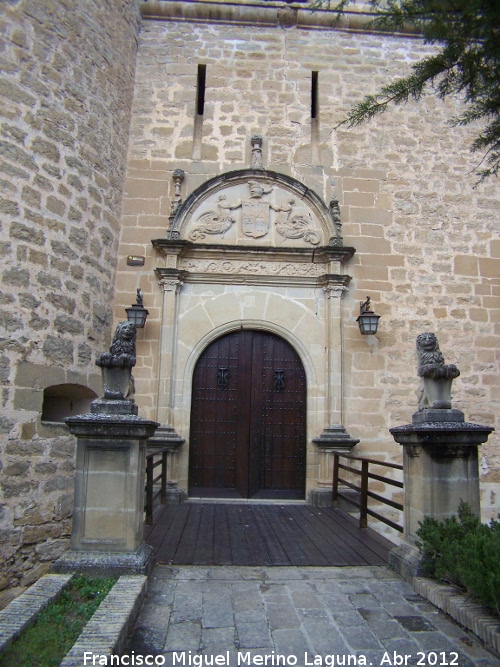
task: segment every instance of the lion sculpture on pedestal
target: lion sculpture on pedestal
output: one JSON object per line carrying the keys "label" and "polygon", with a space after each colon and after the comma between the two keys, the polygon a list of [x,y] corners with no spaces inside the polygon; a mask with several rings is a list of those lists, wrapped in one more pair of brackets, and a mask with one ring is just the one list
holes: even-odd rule
{"label": "lion sculpture on pedestal", "polygon": [[96,363],[103,371],[104,399],[121,400],[126,399],[131,400],[135,392],[134,381],[131,370],[136,363],[136,329],[134,324],[128,321],[118,322],[109,352],[104,352],[97,357]]}
{"label": "lion sculpture on pedestal", "polygon": [[454,364],[445,365],[443,356],[440,350],[437,338],[434,333],[428,332],[418,335],[416,343],[418,360],[418,374],[421,380],[418,392],[418,406],[420,411],[426,409],[451,409],[451,381],[459,376],[460,372]]}

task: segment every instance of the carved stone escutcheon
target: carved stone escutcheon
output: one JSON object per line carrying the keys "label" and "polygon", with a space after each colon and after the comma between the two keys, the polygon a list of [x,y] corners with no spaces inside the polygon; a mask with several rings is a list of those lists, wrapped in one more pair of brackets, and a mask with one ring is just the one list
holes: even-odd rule
{"label": "carved stone escutcheon", "polygon": [[213,235],[223,237],[234,228],[250,239],[270,238],[273,226],[282,239],[299,240],[312,245],[318,245],[322,239],[316,228],[316,224],[310,212],[299,206],[294,198],[281,199],[287,194],[272,183],[267,183],[261,179],[248,179],[242,187],[248,186],[249,196],[244,198],[244,194],[237,199],[233,194],[219,193],[215,202],[210,202],[211,208],[200,214],[194,221],[194,225],[189,233],[188,238],[193,241],[203,240],[209,235]]}

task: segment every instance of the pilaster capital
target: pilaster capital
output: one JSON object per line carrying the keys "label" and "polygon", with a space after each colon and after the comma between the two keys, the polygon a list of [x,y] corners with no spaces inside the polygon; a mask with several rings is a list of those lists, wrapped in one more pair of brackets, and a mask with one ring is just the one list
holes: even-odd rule
{"label": "pilaster capital", "polygon": [[156,268],[155,273],[158,279],[158,284],[162,289],[163,292],[172,292],[179,293],[184,283],[185,271],[171,268]]}
{"label": "pilaster capital", "polygon": [[163,292],[173,292],[178,293],[182,288],[184,282],[177,278],[170,277],[164,277],[159,280],[158,284],[161,288]]}
{"label": "pilaster capital", "polygon": [[343,294],[348,291],[348,285],[351,279],[351,277],[347,275],[335,274],[325,274],[320,277],[319,282],[327,298],[342,298]]}
{"label": "pilaster capital", "polygon": [[327,298],[336,298],[341,299],[344,294],[348,291],[348,287],[346,286],[330,283],[323,285],[322,288]]}

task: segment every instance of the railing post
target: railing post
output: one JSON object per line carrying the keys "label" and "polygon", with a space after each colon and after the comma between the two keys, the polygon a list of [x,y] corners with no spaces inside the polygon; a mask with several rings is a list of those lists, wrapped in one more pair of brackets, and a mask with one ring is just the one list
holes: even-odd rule
{"label": "railing post", "polygon": [[153,505],[153,472],[154,474],[153,465],[153,456],[147,457],[146,478],[146,508],[145,525],[152,525]]}
{"label": "railing post", "polygon": [[167,477],[167,459],[168,451],[162,452],[161,477],[161,483],[160,502],[162,505],[166,505],[167,493],[166,495]]}
{"label": "railing post", "polygon": [[359,522],[360,528],[367,528],[367,518],[368,496],[368,470],[369,464],[367,460],[362,460],[361,490],[360,505],[360,515]]}
{"label": "railing post", "polygon": [[333,472],[332,495],[332,507],[337,507],[338,501],[338,492],[339,470],[339,454],[335,453],[334,456]]}

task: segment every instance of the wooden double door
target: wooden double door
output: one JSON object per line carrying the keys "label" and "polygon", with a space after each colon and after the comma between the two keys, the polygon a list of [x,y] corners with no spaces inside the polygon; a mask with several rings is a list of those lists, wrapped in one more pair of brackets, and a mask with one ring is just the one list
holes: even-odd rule
{"label": "wooden double door", "polygon": [[306,444],[306,380],[303,366],[295,350],[279,336],[262,331],[242,330],[221,337],[208,346],[200,357],[195,368],[193,380],[190,439],[189,492],[191,496],[250,498],[300,499],[305,496]]}

